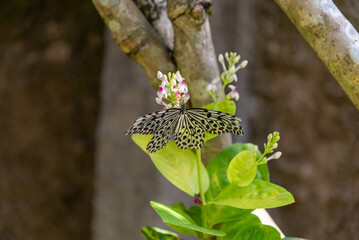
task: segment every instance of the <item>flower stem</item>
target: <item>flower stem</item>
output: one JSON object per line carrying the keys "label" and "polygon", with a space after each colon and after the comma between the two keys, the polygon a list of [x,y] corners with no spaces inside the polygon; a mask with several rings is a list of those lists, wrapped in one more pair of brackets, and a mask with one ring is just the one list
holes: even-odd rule
{"label": "flower stem", "polygon": [[203,227],[207,227],[207,221],[206,217],[205,208],[206,202],[204,193],[203,188],[201,174],[201,151],[200,149],[196,149],[197,163],[197,171],[199,187],[200,194],[202,205],[202,225]]}

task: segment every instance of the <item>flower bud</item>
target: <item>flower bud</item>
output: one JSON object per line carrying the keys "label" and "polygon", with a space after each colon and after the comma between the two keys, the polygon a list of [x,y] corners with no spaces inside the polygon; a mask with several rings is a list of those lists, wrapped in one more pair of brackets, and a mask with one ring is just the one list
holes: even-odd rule
{"label": "flower bud", "polygon": [[175,79],[172,79],[171,82],[171,86],[173,87],[177,85],[175,84],[177,84]]}
{"label": "flower bud", "polygon": [[272,146],[272,149],[276,149],[278,146],[277,142],[276,144],[275,142]]}
{"label": "flower bud", "polygon": [[238,63],[240,59],[240,55],[236,56],[234,59],[234,61],[233,59],[234,64]]}
{"label": "flower bud", "polygon": [[229,68],[229,72],[228,72],[230,75],[235,74],[236,70],[234,66],[233,66]]}
{"label": "flower bud", "polygon": [[219,54],[218,59],[218,61],[222,64],[224,64],[224,58],[222,54]]}
{"label": "flower bud", "polygon": [[238,69],[245,68],[247,66],[248,62],[249,61],[245,60],[243,61],[242,61],[240,65],[239,64]]}
{"label": "flower bud", "polygon": [[186,93],[188,94],[185,94],[184,101],[185,104],[190,98],[190,94]]}
{"label": "flower bud", "polygon": [[157,78],[160,80],[162,80],[163,76],[163,73],[161,71],[157,71]]}
{"label": "flower bud", "polygon": [[181,76],[179,71],[177,71],[175,75],[175,77],[179,83],[183,81],[183,80],[182,76]]}
{"label": "flower bud", "polygon": [[277,152],[276,153],[272,155],[273,159],[279,159],[281,157],[282,153],[279,151]]}
{"label": "flower bud", "polygon": [[270,133],[267,138],[269,143],[270,142],[271,142],[273,136],[272,133]]}

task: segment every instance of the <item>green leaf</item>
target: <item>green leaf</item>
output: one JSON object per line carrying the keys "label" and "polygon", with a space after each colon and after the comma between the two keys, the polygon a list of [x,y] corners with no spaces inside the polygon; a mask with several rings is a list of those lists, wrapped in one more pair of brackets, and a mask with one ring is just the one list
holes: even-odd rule
{"label": "green leaf", "polygon": [[[210,181],[210,187],[206,193],[206,199],[211,200],[215,198],[226,186],[230,184],[230,183],[227,177],[227,169],[231,161],[236,155],[242,151],[247,150],[253,152],[255,145],[250,143],[244,144],[240,143],[236,143],[226,148],[219,153],[211,160],[207,166],[208,173]],[[257,171],[257,178],[259,173],[262,180],[267,180],[262,178],[262,175],[264,178],[269,176],[268,171],[266,165],[261,165],[257,168],[260,172]],[[257,150],[257,157],[259,158],[262,154]]]}
{"label": "green leaf", "polygon": [[[267,164],[262,164],[258,166],[257,167],[257,174],[255,178],[255,179],[262,180],[269,182],[270,180],[269,176],[269,172]],[[257,158],[258,160],[258,157]]]}
{"label": "green leaf", "polygon": [[163,204],[152,201],[151,200],[151,205],[160,216],[162,219],[164,223],[181,227],[211,235],[218,236],[224,236],[225,234],[223,231],[212,229],[202,227],[197,225],[192,218],[191,218],[185,213],[175,208],[167,206]]}
{"label": "green leaf", "polygon": [[[236,105],[234,101],[227,98],[222,99],[224,100],[219,101],[216,103],[212,103],[205,106],[202,108],[213,110],[224,112],[234,115],[236,111]],[[205,133],[205,142],[217,136],[217,134],[215,134]]]}
{"label": "green leaf", "polygon": [[243,209],[231,207],[223,205],[217,205],[211,204],[205,206],[206,211],[207,219],[209,226],[212,226],[219,223],[228,222],[240,219],[243,215],[250,213],[253,210],[249,209]]}
{"label": "green leaf", "polygon": [[181,240],[181,238],[179,238],[177,234],[171,232],[157,227],[143,227],[141,230],[142,233],[145,239],[146,240]]}
{"label": "green leaf", "polygon": [[[185,150],[179,149],[173,141],[169,141],[166,147],[154,153],[149,154],[149,155],[157,169],[162,173],[164,177],[168,179],[173,185],[190,195],[193,196],[199,192],[199,187],[198,183],[196,155],[191,151],[187,149]],[[148,143],[152,137],[152,135],[140,135],[136,134],[132,136],[133,141],[144,151],[147,152],[145,150]],[[209,179],[207,171],[203,164],[201,162],[201,167],[202,181],[204,192],[209,188]]]}
{"label": "green leaf", "polygon": [[231,183],[242,187],[247,186],[252,182],[256,175],[257,171],[257,164],[254,157],[253,152],[246,150],[239,153],[233,158],[228,167],[227,172],[227,176],[229,180]]}
{"label": "green leaf", "polygon": [[[172,204],[172,208],[173,207],[181,211],[182,211],[192,218],[198,226],[200,226],[202,225],[201,212],[201,207],[197,205],[194,205],[187,209],[186,208],[184,204],[185,203],[179,202],[175,202],[177,203]],[[179,231],[176,228],[175,230],[177,231],[181,233],[183,232]],[[184,234],[189,234],[187,233],[183,233]],[[172,225],[171,227],[173,228]]]}
{"label": "green leaf", "polygon": [[269,208],[273,208],[282,206],[287,205],[294,202],[294,199],[291,193],[279,186],[262,180],[254,180],[251,184],[245,187],[239,187],[235,185],[231,184],[224,188],[220,194],[213,200],[208,202],[209,204],[213,204],[230,206],[245,209]]}
{"label": "green leaf", "polygon": [[234,222],[225,223],[221,226],[221,230],[226,231],[226,236],[217,239],[219,240],[276,240],[280,240],[280,235],[278,231],[274,228],[270,226],[261,224],[261,223],[258,217],[252,214],[248,214],[244,216],[239,220]]}

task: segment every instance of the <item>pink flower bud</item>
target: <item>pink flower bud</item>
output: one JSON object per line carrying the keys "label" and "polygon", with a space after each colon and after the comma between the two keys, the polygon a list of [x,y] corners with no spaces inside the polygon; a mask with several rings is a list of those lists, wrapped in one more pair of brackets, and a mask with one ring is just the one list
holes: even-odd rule
{"label": "pink flower bud", "polygon": [[184,101],[185,104],[190,98],[190,94],[186,93],[188,94],[185,94]]}
{"label": "pink flower bud", "polygon": [[187,93],[188,92],[188,88],[186,83],[183,81],[181,83],[180,81],[179,87],[179,91],[183,93]]}

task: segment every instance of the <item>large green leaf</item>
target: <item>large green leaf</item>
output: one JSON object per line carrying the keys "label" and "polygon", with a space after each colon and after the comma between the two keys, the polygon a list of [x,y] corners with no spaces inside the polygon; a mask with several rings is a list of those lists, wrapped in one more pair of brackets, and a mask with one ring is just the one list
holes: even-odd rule
{"label": "large green leaf", "polygon": [[239,187],[233,184],[229,185],[223,189],[221,193],[213,200],[208,202],[210,204],[224,205],[244,209],[271,208],[279,207],[293,203],[294,201],[292,194],[287,191],[283,188],[277,185],[261,180],[254,180],[251,184],[245,187]]}
{"label": "large green leaf", "polygon": [[[190,207],[191,208],[187,210],[185,205],[181,202],[177,202],[173,204],[172,205],[171,207],[181,211],[188,215],[198,226],[201,226],[202,225],[201,212],[201,207],[197,205],[194,205]],[[166,224],[175,230],[176,231],[182,234],[192,234],[197,235],[197,232],[191,229],[186,228],[178,226],[177,226],[170,224]]]}
{"label": "large green leaf", "polygon": [[227,172],[227,176],[230,182],[238,186],[243,187],[248,185],[252,182],[256,175],[257,171],[257,164],[255,160],[255,156],[254,156],[252,151],[251,151],[246,150],[239,153],[233,158],[228,167]]}
{"label": "large green leaf", "polygon": [[225,223],[221,226],[221,230],[225,231],[226,235],[217,239],[219,240],[280,240],[280,235],[278,231],[274,228],[270,226],[261,224],[261,223],[258,217],[252,214],[248,214],[243,216],[240,220],[233,222],[229,222]]}
{"label": "large green leaf", "polygon": [[[154,153],[149,154],[149,155],[157,169],[174,185],[183,191],[187,193],[192,196],[199,193],[199,188],[198,181],[196,156],[193,152],[187,149],[185,150],[179,149],[173,141],[169,141],[166,147]],[[133,141],[145,152],[146,147],[152,136],[153,135],[140,135],[136,134],[132,136]],[[207,171],[203,164],[201,162],[201,173],[203,188],[205,192],[209,187],[209,179]]]}
{"label": "large green leaf", "polygon": [[[202,108],[207,109],[214,110],[228,113],[234,115],[236,111],[236,105],[234,101],[227,98],[222,99],[224,100],[219,101],[216,103],[212,103],[205,106]],[[205,142],[217,136],[217,134],[215,134],[205,133]]]}
{"label": "large green leaf", "polygon": [[142,233],[145,239],[146,240],[181,240],[181,238],[179,238],[177,234],[171,232],[157,227],[143,227],[141,230]]}
{"label": "large green leaf", "polygon": [[193,219],[191,218],[185,213],[173,207],[170,207],[163,204],[157,202],[151,201],[151,205],[160,216],[162,219],[164,223],[181,227],[185,228],[199,232],[216,236],[224,236],[225,234],[223,231],[212,229],[202,227],[197,225]]}
{"label": "large green leaf", "polygon": [[[227,169],[232,159],[240,152],[246,150],[253,152],[255,145],[250,143],[244,144],[240,143],[236,143],[226,148],[219,153],[211,160],[207,166],[210,182],[210,187],[206,193],[206,199],[211,200],[215,198],[226,186],[230,184],[230,183],[227,177]],[[269,175],[268,170],[266,164],[258,166],[257,177],[263,180],[269,180]],[[257,151],[257,158],[261,157],[261,152]]]}
{"label": "large green leaf", "polygon": [[253,210],[236,208],[223,205],[220,205],[210,204],[205,206],[206,211],[207,219],[209,226],[212,226],[219,223],[228,222],[240,219],[243,215],[250,213]]}

